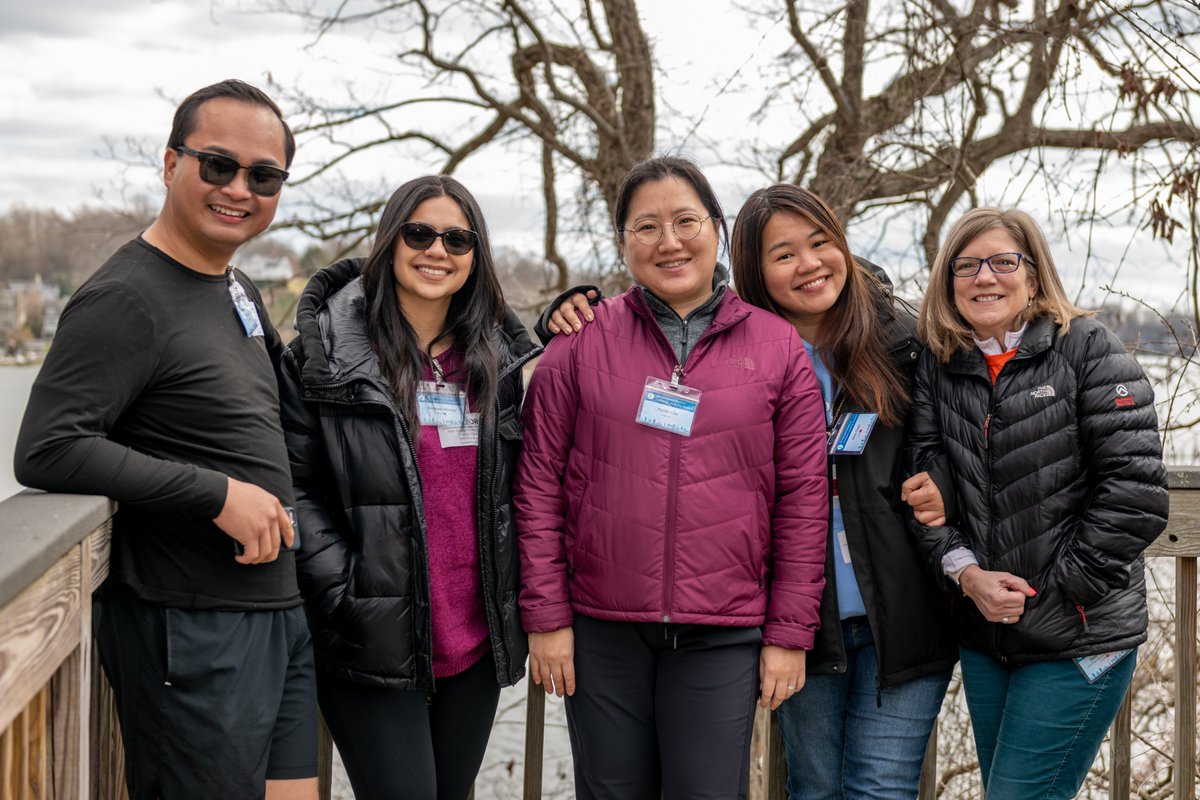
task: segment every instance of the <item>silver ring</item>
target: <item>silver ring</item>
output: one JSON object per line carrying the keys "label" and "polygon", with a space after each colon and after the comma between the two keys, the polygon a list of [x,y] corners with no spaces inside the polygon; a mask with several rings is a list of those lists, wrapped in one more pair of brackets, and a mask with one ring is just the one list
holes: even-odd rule
{"label": "silver ring", "polygon": [[795,687],[796,686],[788,684],[790,685],[787,685],[787,690],[790,691],[795,691]]}
{"label": "silver ring", "polygon": [[1008,624],[1010,621],[1010,617],[1004,616],[1001,621],[1004,624]]}

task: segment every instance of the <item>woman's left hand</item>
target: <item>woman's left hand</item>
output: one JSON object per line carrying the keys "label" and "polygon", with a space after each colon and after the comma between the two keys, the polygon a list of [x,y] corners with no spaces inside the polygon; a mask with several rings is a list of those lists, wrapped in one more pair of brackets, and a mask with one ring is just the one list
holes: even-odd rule
{"label": "woman's left hand", "polygon": [[777,709],[781,703],[803,688],[805,677],[806,650],[790,649],[773,645],[764,645],[761,652],[759,669],[760,683],[760,705],[764,708]]}
{"label": "woman's left hand", "polygon": [[901,486],[901,500],[907,502],[913,509],[914,516],[921,524],[933,527],[944,525],[946,520],[943,500],[939,489],[927,471],[922,471],[905,480]]}

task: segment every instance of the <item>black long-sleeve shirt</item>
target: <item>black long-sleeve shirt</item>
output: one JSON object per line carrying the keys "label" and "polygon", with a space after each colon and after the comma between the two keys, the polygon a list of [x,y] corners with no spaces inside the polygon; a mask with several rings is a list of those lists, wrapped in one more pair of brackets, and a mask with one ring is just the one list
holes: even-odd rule
{"label": "black long-sleeve shirt", "polygon": [[230,282],[237,279],[265,321],[261,298],[251,282],[235,271],[217,276],[193,271],[139,238],[124,245],[77,291],[64,311],[54,342],[33,386],[16,447],[15,472],[21,483],[50,491],[106,495],[118,501],[109,583],[131,587],[141,598],[171,606],[216,609],[281,608],[300,604],[292,552],[264,565],[236,564],[233,540],[212,522],[224,506],[228,476],[263,487],[287,506],[292,505],[292,490],[278,410],[278,392],[273,365],[283,345],[268,323],[262,336],[247,336],[230,297]]}

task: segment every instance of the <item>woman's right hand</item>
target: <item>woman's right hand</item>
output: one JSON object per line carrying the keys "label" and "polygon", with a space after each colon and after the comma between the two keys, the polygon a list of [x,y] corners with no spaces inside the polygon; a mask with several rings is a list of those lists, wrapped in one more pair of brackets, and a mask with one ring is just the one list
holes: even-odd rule
{"label": "woman's right hand", "polygon": [[541,685],[548,694],[554,693],[561,698],[564,694],[573,696],[575,689],[575,677],[573,663],[574,644],[573,637],[573,628],[568,627],[549,632],[529,634],[530,674],[535,683]]}
{"label": "woman's right hand", "polygon": [[589,301],[598,295],[594,290],[583,294],[577,292],[565,300],[551,315],[547,326],[551,332],[568,336],[582,329],[582,320],[589,322],[595,320]]}
{"label": "woman's right hand", "polygon": [[977,565],[971,564],[959,575],[959,582],[964,594],[971,598],[987,620],[1003,624],[1012,624],[1018,621],[1024,610],[1026,598],[1036,595],[1036,590],[1022,578],[1007,572],[984,570]]}

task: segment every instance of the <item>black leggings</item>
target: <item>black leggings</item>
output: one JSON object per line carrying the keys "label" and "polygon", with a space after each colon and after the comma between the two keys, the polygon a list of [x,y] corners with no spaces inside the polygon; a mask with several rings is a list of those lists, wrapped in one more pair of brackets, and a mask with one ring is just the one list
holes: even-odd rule
{"label": "black leggings", "polygon": [[460,675],[439,679],[430,704],[421,692],[370,686],[318,672],[317,684],[320,707],[347,772],[356,800],[465,800],[479,770],[492,727],[500,693],[493,660],[490,650],[481,660]]}

